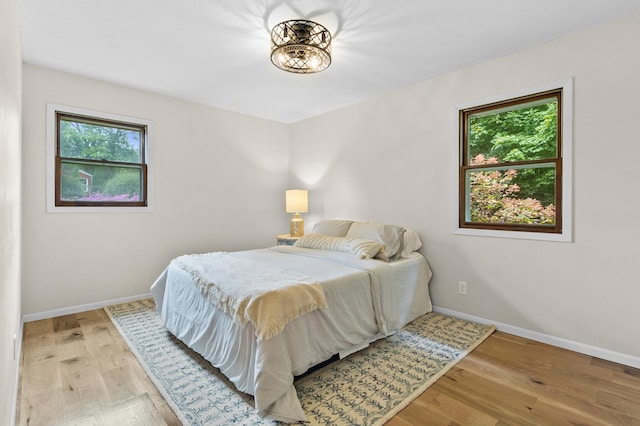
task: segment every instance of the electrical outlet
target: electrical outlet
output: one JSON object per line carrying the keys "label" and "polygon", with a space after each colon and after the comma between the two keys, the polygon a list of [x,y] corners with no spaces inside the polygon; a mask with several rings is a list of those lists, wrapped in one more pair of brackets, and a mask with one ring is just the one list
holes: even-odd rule
{"label": "electrical outlet", "polygon": [[458,293],[461,295],[467,295],[467,283],[462,281],[459,281],[458,286]]}

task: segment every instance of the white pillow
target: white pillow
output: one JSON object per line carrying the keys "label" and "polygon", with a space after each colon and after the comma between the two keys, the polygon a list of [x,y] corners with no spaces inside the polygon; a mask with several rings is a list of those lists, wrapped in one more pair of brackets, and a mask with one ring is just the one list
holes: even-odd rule
{"label": "white pillow", "polygon": [[313,228],[312,233],[316,234],[320,234],[337,237],[344,237],[347,233],[353,221],[349,220],[328,219],[322,220],[316,223]]}
{"label": "white pillow", "polygon": [[370,240],[358,239],[346,237],[336,237],[319,234],[305,234],[294,243],[294,246],[323,250],[331,250],[352,253],[363,259],[371,259],[384,249],[384,245],[379,242]]}
{"label": "white pillow", "polygon": [[361,239],[351,239],[347,237],[342,237],[346,240],[343,251],[350,252],[356,255],[361,259],[371,259],[377,256],[379,253],[384,252],[385,246],[381,243],[376,241]]}
{"label": "white pillow", "polygon": [[346,235],[347,237],[364,239],[377,241],[383,243],[386,248],[376,256],[379,258],[387,261],[396,257],[402,249],[403,241],[404,228],[399,226],[383,224],[376,222],[353,222]]}
{"label": "white pillow", "polygon": [[399,255],[401,257],[406,258],[411,257],[411,253],[416,251],[423,245],[416,231],[405,227],[405,231],[403,241],[403,247]]}

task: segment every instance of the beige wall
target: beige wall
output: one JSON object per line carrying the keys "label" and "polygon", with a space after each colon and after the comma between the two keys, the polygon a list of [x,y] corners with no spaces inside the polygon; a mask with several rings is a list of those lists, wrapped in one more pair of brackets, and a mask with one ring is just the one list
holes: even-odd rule
{"label": "beige wall", "polygon": [[17,0],[1,0],[0,5],[0,396],[0,424],[12,424],[15,399],[17,363],[15,359],[14,336],[19,334],[21,313],[20,306],[20,243],[21,223],[20,210],[21,206],[20,181],[21,159],[20,134],[21,128],[21,57],[17,13]]}
{"label": "beige wall", "polygon": [[[636,43],[640,38],[640,15],[613,24],[564,38],[418,84],[363,103],[291,125],[291,181],[309,187],[311,204],[308,225],[321,216],[370,219],[410,226],[418,230],[425,244],[423,251],[435,272],[430,288],[436,306],[636,357],[640,356],[638,245],[640,238],[640,206],[638,168],[640,149],[637,120],[640,115],[640,51]],[[574,76],[574,243],[562,243],[453,235],[455,184],[456,147],[453,105],[547,83]],[[468,282],[468,296],[457,295],[457,281]]]}
{"label": "beige wall", "polygon": [[[640,290],[635,275],[640,227],[636,164],[640,155],[637,132],[640,56],[635,41],[640,39],[640,15],[452,73],[356,105],[288,126],[27,65],[23,69],[23,297],[23,314],[33,314],[144,293],[171,257],[189,252],[246,249],[273,244],[275,234],[286,233],[288,217],[282,209],[284,189],[300,186],[310,189],[310,213],[305,216],[308,230],[320,217],[372,219],[416,228],[425,242],[423,250],[434,270],[431,290],[434,303],[440,307],[638,358],[640,353],[637,313]],[[550,82],[574,77],[574,242],[561,243],[453,235],[456,158],[453,105]],[[154,120],[155,207],[151,213],[51,214],[46,213],[45,123],[46,101]],[[457,281],[468,282],[468,296],[457,295]],[[5,262],[16,265],[15,255]]]}
{"label": "beige wall", "polygon": [[[187,253],[220,250],[235,250],[275,244],[275,236],[287,229],[288,218],[284,210],[284,194],[288,181],[288,127],[282,124],[194,104],[25,64],[23,71],[23,157],[23,313],[27,315],[147,293],[151,284],[173,257]],[[152,120],[154,124],[151,161],[154,171],[154,210],[148,213],[46,213],[46,106],[47,102]]]}

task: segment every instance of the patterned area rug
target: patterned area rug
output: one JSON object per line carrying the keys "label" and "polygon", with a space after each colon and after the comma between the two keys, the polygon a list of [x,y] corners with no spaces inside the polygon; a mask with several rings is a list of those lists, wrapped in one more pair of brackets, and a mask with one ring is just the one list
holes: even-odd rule
{"label": "patterned area rug", "polygon": [[[302,405],[310,420],[310,425],[382,425],[418,396],[493,332],[495,328],[435,313],[430,313],[417,319],[389,338],[377,341],[365,349],[326,366],[296,381],[295,386]],[[262,419],[255,414],[252,396],[240,392],[215,368],[168,333],[156,313],[154,301],[150,299],[106,307],[105,310],[157,387],[184,425],[272,425],[278,423]]]}

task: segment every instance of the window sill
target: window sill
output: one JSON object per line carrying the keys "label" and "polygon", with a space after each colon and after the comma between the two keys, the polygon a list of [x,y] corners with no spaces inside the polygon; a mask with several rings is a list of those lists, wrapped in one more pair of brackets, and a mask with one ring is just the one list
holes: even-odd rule
{"label": "window sill", "polygon": [[59,206],[47,205],[47,213],[89,213],[148,213],[154,211],[151,206],[140,207],[142,206],[133,206],[129,207],[125,206],[116,206],[112,207],[106,206],[98,206],[94,207],[86,206]]}
{"label": "window sill", "polygon": [[462,228],[458,228],[454,231],[454,235],[463,235],[487,237],[505,238],[529,240],[549,241],[556,242],[572,242],[572,236],[570,232],[564,232],[560,234],[556,234],[536,232],[506,231]]}

